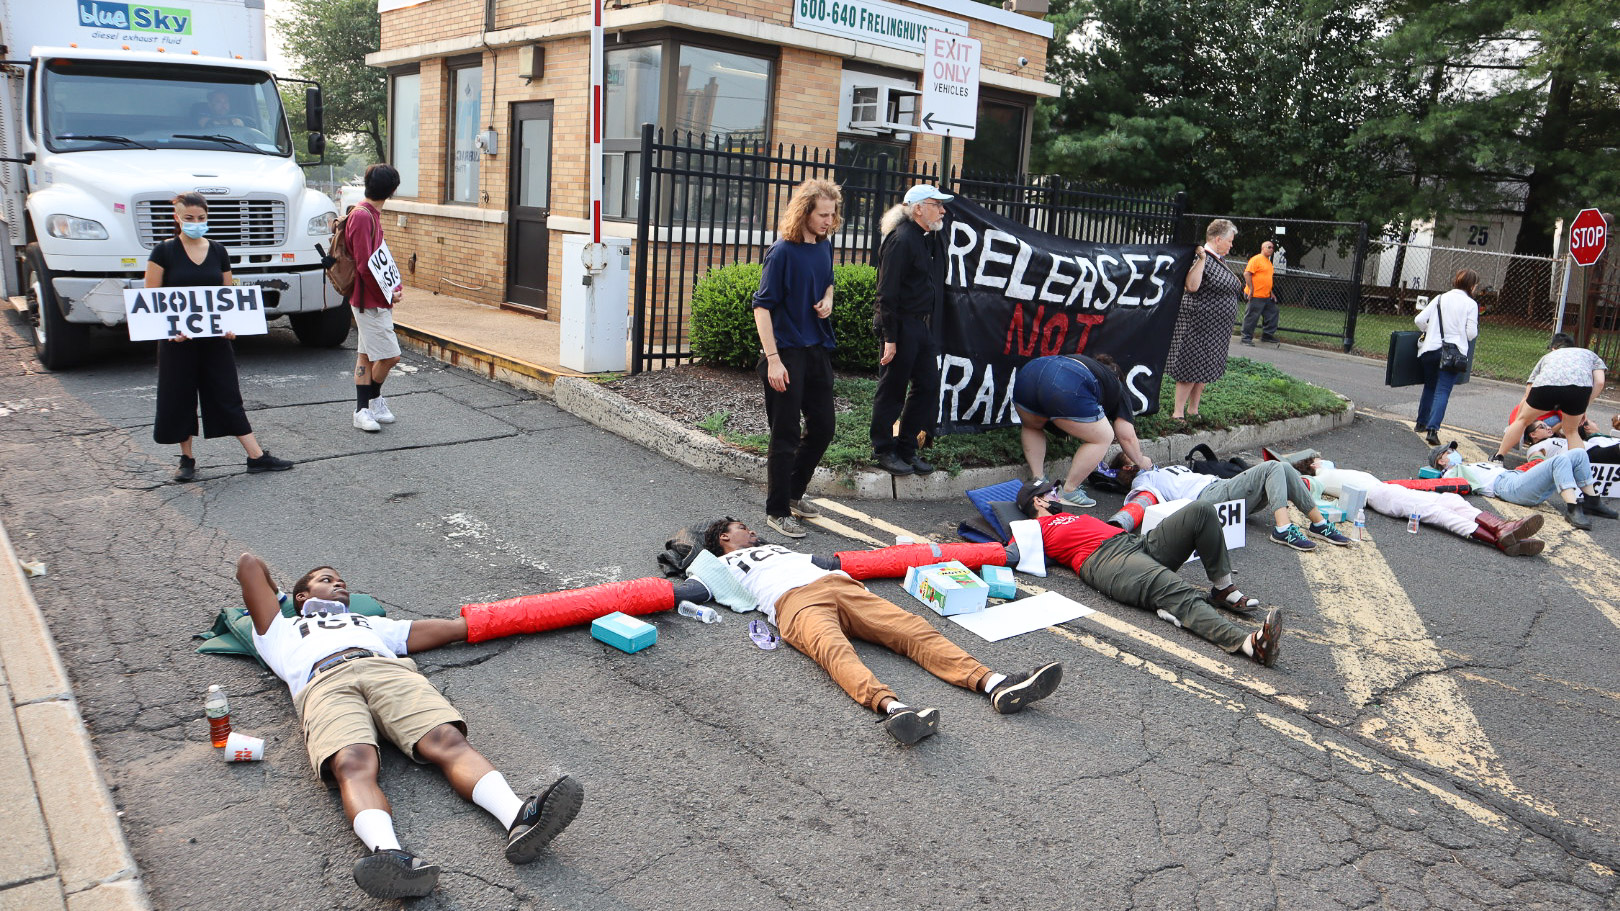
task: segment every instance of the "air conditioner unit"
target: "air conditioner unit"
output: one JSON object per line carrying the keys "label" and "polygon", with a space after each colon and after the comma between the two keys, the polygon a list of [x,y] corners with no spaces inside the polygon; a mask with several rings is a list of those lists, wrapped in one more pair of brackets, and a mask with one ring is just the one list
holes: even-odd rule
{"label": "air conditioner unit", "polygon": [[876,133],[915,132],[920,94],[917,90],[885,85],[855,85],[851,90],[845,128],[849,130]]}

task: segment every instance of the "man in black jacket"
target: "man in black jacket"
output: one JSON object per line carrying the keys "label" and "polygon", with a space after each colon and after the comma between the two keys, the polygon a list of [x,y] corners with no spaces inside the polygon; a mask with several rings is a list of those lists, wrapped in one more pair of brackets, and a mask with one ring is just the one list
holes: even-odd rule
{"label": "man in black jacket", "polygon": [[[893,475],[928,474],[935,469],[916,455],[918,435],[934,431],[938,407],[939,371],[939,346],[932,326],[944,303],[946,256],[940,232],[944,225],[944,202],[954,198],[929,185],[916,185],[906,192],[902,204],[885,214],[878,269],[877,300],[882,344],[879,381],[874,401],[871,440],[878,465]],[[900,421],[898,436],[895,431],[896,419]]]}

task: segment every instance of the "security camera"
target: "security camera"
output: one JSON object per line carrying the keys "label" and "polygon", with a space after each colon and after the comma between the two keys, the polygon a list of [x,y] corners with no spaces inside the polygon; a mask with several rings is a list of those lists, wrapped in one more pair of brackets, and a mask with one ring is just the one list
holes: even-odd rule
{"label": "security camera", "polygon": [[1029,60],[1026,56],[1021,56],[1017,59],[1017,63],[1020,68],[1028,65]]}

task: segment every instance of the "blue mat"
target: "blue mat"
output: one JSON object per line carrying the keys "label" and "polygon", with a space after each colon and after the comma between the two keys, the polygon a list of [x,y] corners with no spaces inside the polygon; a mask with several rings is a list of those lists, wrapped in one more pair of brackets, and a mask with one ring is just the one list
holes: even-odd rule
{"label": "blue mat", "polygon": [[1016,479],[989,486],[968,491],[966,495],[992,528],[1001,536],[1001,541],[1010,539],[1010,532],[997,517],[991,504],[995,502],[1011,502],[1015,501],[1025,482]]}

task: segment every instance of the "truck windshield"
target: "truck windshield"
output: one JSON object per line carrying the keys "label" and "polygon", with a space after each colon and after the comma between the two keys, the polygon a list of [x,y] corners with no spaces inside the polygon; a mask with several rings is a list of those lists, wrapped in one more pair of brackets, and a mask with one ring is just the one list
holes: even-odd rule
{"label": "truck windshield", "polygon": [[290,156],[291,143],[275,82],[266,72],[213,67],[56,58],[46,64],[43,91],[44,132],[48,148],[55,153],[111,149],[210,149],[237,153]]}

